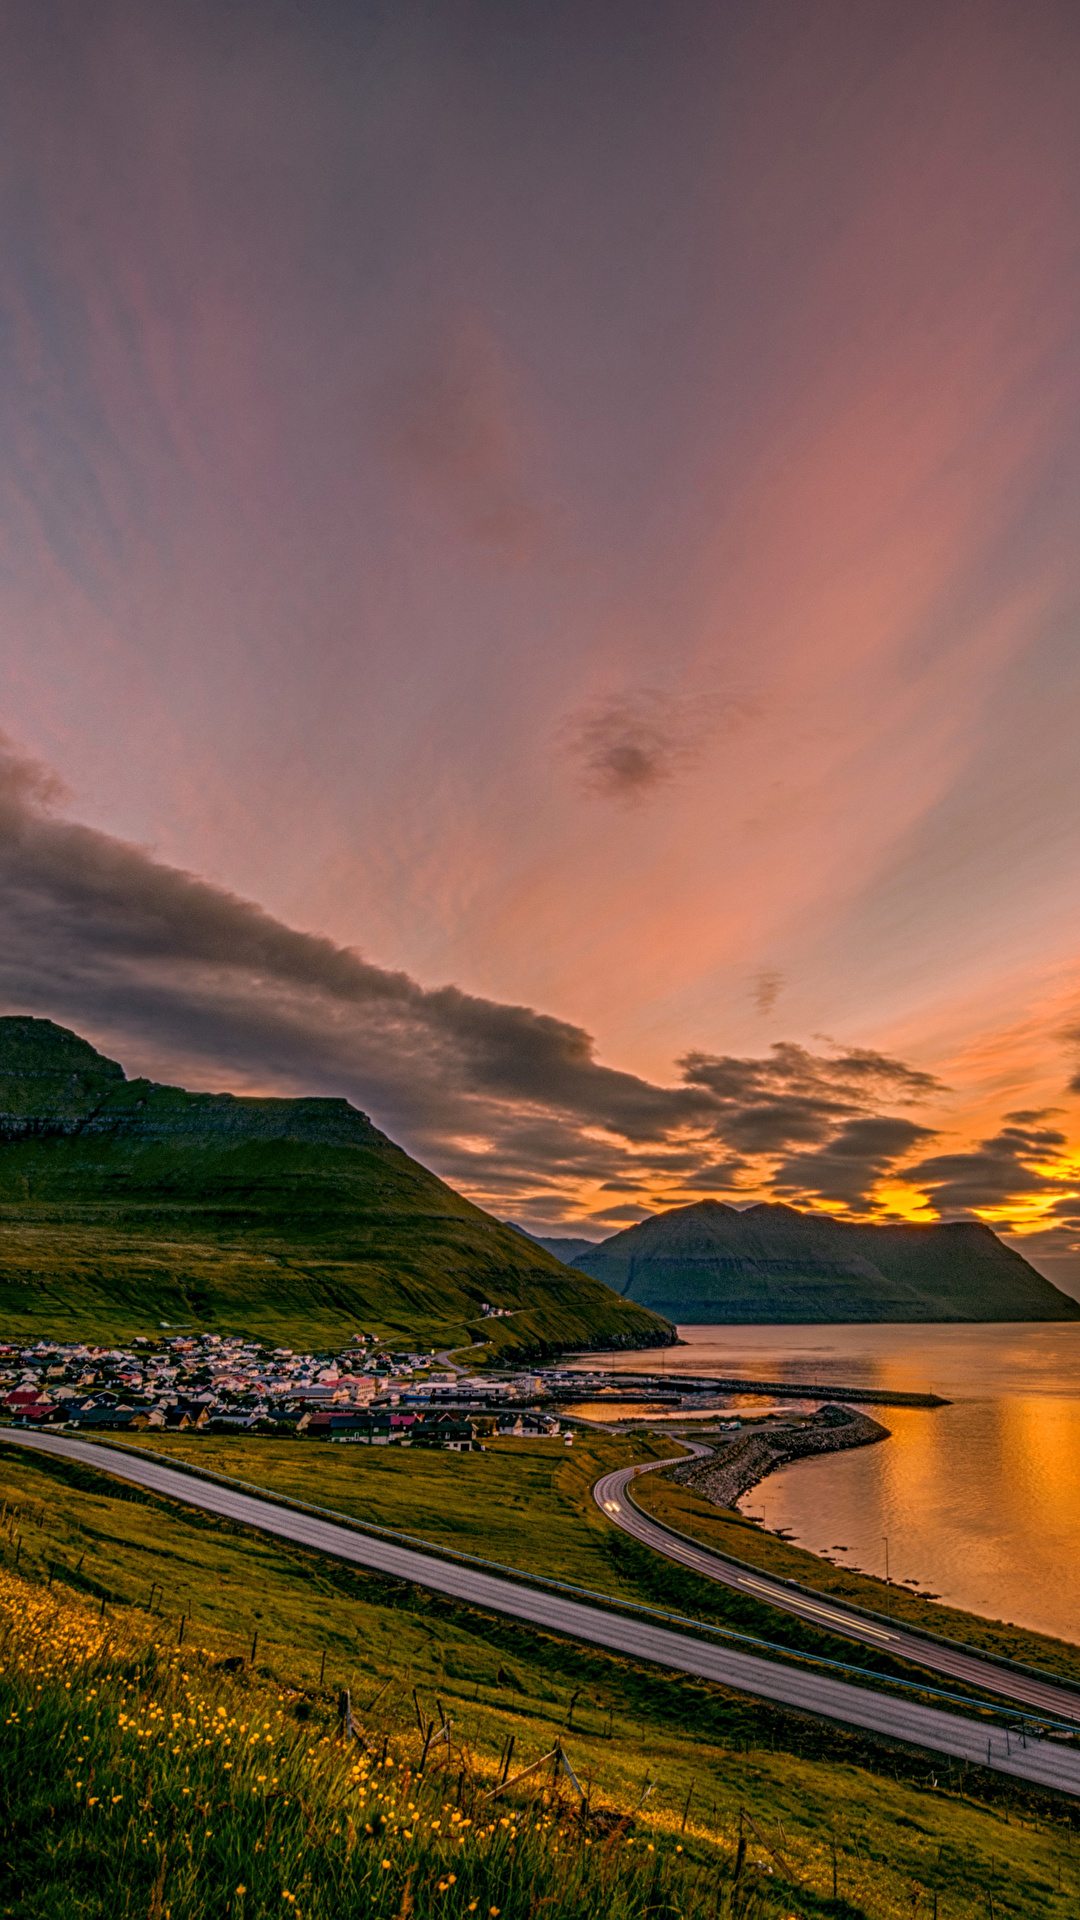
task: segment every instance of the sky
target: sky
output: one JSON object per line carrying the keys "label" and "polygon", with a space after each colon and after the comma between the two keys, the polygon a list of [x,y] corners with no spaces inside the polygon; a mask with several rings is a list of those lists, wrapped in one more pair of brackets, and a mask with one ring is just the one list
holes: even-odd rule
{"label": "sky", "polygon": [[1080,16],[1055,0],[771,0],[365,4],[365,0],[42,0],[0,13],[0,1008],[58,1019],[137,1072],[207,1088],[345,1095],[463,1193],[535,1230],[601,1237],[664,1205],[771,1198],[866,1219],[984,1218],[1054,1273],[1080,1272],[1080,645]]}

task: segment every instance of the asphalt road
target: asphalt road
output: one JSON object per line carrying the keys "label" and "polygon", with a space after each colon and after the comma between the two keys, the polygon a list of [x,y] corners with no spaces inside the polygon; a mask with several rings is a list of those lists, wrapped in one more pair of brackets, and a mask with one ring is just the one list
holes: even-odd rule
{"label": "asphalt road", "polygon": [[[938,1673],[997,1695],[1021,1708],[1055,1719],[1080,1723],[1080,1694],[1001,1666],[901,1627],[888,1627],[831,1598],[812,1594],[766,1574],[749,1571],[740,1563],[690,1541],[636,1508],[629,1493],[630,1483],[640,1469],[626,1467],[603,1476],[593,1487],[594,1499],[611,1522],[657,1552],[699,1574],[845,1638],[889,1652]],[[705,1455],[712,1449],[686,1442],[697,1453]]]}
{"label": "asphalt road", "polygon": [[867,1729],[961,1761],[968,1761],[1046,1787],[1080,1797],[1080,1751],[1028,1736],[1024,1744],[1015,1733],[922,1704],[746,1654],[704,1639],[533,1588],[428,1554],[194,1476],[167,1465],[67,1436],[6,1430],[3,1443],[66,1457],[157,1493],[352,1564],[418,1584],[465,1603],[611,1650],[625,1657],[693,1675],[731,1689],[856,1728]]}

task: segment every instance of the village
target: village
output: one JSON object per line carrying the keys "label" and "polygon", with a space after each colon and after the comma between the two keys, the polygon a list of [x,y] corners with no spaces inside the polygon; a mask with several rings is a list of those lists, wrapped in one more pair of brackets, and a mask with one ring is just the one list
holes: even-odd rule
{"label": "village", "polygon": [[453,1365],[450,1356],[390,1349],[361,1333],[341,1353],[299,1352],[237,1337],[182,1332],[160,1340],[138,1337],[128,1348],[41,1339],[31,1346],[0,1345],[0,1415],[16,1425],[98,1433],[156,1431],[277,1435],[354,1444],[424,1446],[460,1451],[479,1450],[492,1436],[543,1437],[572,1445],[572,1431],[534,1404],[566,1379],[561,1370],[476,1375]]}

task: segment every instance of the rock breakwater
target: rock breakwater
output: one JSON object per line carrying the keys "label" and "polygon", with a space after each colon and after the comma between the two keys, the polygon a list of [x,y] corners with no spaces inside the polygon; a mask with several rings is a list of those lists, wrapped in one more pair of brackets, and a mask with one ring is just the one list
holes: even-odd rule
{"label": "rock breakwater", "polygon": [[726,1440],[708,1460],[690,1459],[673,1470],[672,1477],[722,1507],[729,1507],[771,1472],[798,1459],[875,1443],[891,1437],[888,1429],[865,1414],[846,1406],[826,1405],[802,1425],[743,1431]]}

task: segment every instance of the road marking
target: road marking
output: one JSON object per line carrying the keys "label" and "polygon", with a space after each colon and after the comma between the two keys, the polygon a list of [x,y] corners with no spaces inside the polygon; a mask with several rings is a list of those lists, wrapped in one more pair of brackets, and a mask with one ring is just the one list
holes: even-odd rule
{"label": "road marking", "polygon": [[[849,1637],[857,1640],[860,1634],[871,1635],[883,1642],[898,1644],[904,1640],[905,1635],[887,1632],[868,1623],[815,1604],[731,1570],[716,1571],[716,1557],[707,1552],[699,1554],[684,1551],[677,1557],[686,1565],[705,1573],[707,1577],[731,1585],[741,1584],[764,1593],[777,1605],[786,1605],[798,1618],[800,1612],[819,1615],[822,1619],[840,1623]],[[1011,1692],[1003,1692],[1002,1697],[1018,1703],[1027,1702],[1039,1712],[1063,1714],[1072,1722],[1079,1717],[1070,1704],[1063,1707],[1061,1697],[1052,1684],[1024,1683],[1014,1680]],[[992,1680],[988,1684],[979,1655],[958,1650],[950,1655],[943,1650],[928,1662],[932,1668],[944,1674],[953,1674],[997,1693]],[[647,1520],[644,1527],[629,1529],[649,1545]],[[599,1501],[608,1483],[605,1479],[597,1483],[594,1491]],[[649,1470],[643,1466],[629,1471],[628,1479]],[[671,1556],[673,1548],[666,1543],[658,1550]],[[602,1503],[610,1509],[613,1503],[606,1500]],[[693,1452],[708,1452],[703,1448],[694,1448]],[[671,1464],[662,1460],[657,1466]]]}
{"label": "road marking", "polygon": [[892,1641],[897,1637],[891,1633],[803,1599],[797,1596],[788,1595],[765,1583],[743,1576],[739,1576],[739,1584],[756,1589],[768,1595],[771,1600],[781,1599],[793,1608],[819,1615],[824,1618],[841,1624],[850,1631],[855,1628],[861,1633],[867,1633],[886,1641]]}
{"label": "road marking", "polygon": [[[771,1601],[784,1604],[794,1612],[813,1614],[824,1620],[839,1624],[850,1633],[865,1634],[883,1642],[892,1642],[897,1638],[895,1634],[799,1597],[779,1590],[774,1586],[743,1575],[735,1575],[734,1579],[741,1585],[765,1594]],[[701,1557],[686,1555],[687,1563],[702,1568],[708,1565]],[[607,1511],[616,1512],[622,1511],[616,1502],[607,1499],[604,1504]]]}
{"label": "road marking", "polygon": [[[413,1542],[405,1549],[389,1537],[374,1539],[342,1522],[345,1516],[275,1506],[266,1488],[248,1489],[241,1483],[200,1482],[154,1458],[131,1459],[131,1450],[51,1437],[4,1432],[3,1443],[65,1455],[207,1511],[221,1513],[241,1524],[369,1568],[374,1568],[505,1615],[543,1625],[633,1658],[640,1658],[795,1708],[892,1735],[920,1746],[981,1763],[987,1735],[984,1723],[895,1698],[882,1692],[783,1665],[611,1612],[610,1597],[549,1583],[580,1596],[572,1600],[539,1593],[520,1583],[520,1570],[499,1566],[497,1576],[477,1571],[474,1556],[456,1555],[475,1564],[460,1568],[433,1557],[430,1542]],[[1080,1796],[1080,1755],[1049,1746],[1041,1738],[1025,1751],[994,1757],[994,1767]],[[705,1624],[647,1609],[684,1630]],[[828,1660],[821,1664],[854,1673],[864,1683],[868,1675]]]}

